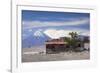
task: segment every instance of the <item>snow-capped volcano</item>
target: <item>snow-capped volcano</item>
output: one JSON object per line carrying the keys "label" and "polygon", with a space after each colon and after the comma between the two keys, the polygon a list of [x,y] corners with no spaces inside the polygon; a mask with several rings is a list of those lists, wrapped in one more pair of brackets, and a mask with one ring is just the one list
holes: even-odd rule
{"label": "snow-capped volcano", "polygon": [[22,40],[22,47],[24,48],[28,48],[34,46],[38,46],[46,44],[45,43],[45,41],[49,40],[47,39],[52,39],[46,35],[40,30],[37,31],[33,33],[35,34],[31,35],[30,35],[26,38]]}

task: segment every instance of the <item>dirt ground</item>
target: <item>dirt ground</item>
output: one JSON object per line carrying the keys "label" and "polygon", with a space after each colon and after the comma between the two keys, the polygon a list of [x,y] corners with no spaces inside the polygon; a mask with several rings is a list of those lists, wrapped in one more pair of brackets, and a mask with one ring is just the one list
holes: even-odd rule
{"label": "dirt ground", "polygon": [[77,52],[63,52],[56,54],[44,54],[42,53],[43,54],[39,53],[34,52],[36,53],[31,52],[29,53],[25,53],[25,50],[22,54],[22,62],[34,62],[47,61],[57,61],[70,60],[85,60],[90,59],[90,52],[89,51]]}

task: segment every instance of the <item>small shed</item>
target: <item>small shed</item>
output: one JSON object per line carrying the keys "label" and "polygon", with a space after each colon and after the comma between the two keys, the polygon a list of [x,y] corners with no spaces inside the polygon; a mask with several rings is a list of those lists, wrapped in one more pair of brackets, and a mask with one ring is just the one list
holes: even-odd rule
{"label": "small shed", "polygon": [[84,47],[87,51],[88,50],[90,49],[90,44],[88,43],[84,43]]}

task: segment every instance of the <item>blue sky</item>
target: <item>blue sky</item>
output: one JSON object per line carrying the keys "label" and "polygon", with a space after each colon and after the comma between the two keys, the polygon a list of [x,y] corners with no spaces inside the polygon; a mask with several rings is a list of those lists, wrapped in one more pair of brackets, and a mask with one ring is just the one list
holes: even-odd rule
{"label": "blue sky", "polygon": [[[22,13],[22,21],[26,22],[30,22],[34,21],[37,22],[35,21],[42,22],[74,22],[76,20],[81,20],[79,21],[86,19],[88,19],[89,21],[90,15],[87,13],[78,13],[64,12],[55,12],[41,11],[35,11],[23,10]],[[86,23],[82,24],[84,25],[79,25],[76,27],[87,29],[89,29],[89,22]],[[71,25],[67,25],[67,24],[65,25],[70,27]],[[26,24],[26,28],[28,25],[29,24]],[[74,26],[75,25],[72,26],[73,28]],[[41,26],[40,24],[39,26]]]}
{"label": "blue sky", "polygon": [[68,21],[74,18],[81,18],[79,19],[87,17],[88,18],[89,18],[89,14],[87,13],[82,13],[68,12],[55,12],[41,11],[35,11],[23,10],[22,13],[22,18],[23,16],[22,20],[25,21],[23,20],[30,21],[37,21],[35,20],[40,21],[64,21],[68,20]]}
{"label": "blue sky", "polygon": [[35,37],[43,37],[44,35],[44,34],[49,37],[53,39],[61,37],[68,36],[68,33],[72,31],[75,31],[82,35],[89,35],[90,25],[90,14],[88,13],[84,13],[68,12],[58,12],[42,11],[36,11],[26,10],[22,10],[22,37],[23,41],[25,39],[29,39],[28,37],[30,36],[34,38]]}

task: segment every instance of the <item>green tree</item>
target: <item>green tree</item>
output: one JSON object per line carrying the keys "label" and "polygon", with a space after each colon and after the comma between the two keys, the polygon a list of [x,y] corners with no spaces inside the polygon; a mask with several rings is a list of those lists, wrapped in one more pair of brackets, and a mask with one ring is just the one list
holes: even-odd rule
{"label": "green tree", "polygon": [[65,40],[66,42],[70,47],[70,50],[75,50],[75,49],[77,45],[77,40],[78,42],[77,37],[78,36],[77,32],[71,32],[68,34],[72,37],[68,38],[67,36]]}
{"label": "green tree", "polygon": [[77,32],[70,32],[69,35],[70,35],[72,39],[76,39],[78,35]]}
{"label": "green tree", "polygon": [[69,35],[71,36],[70,41],[70,45],[72,49],[72,50],[76,50],[75,49],[77,45],[77,36],[78,36],[77,32],[70,32]]}

